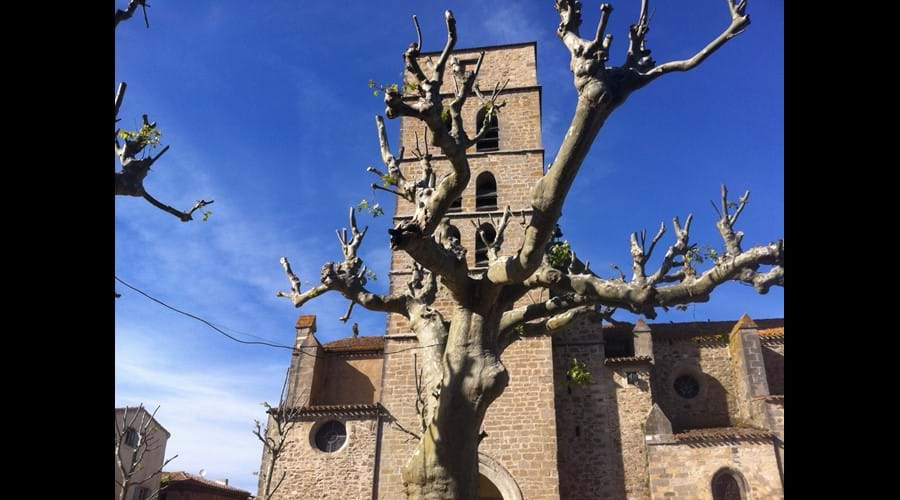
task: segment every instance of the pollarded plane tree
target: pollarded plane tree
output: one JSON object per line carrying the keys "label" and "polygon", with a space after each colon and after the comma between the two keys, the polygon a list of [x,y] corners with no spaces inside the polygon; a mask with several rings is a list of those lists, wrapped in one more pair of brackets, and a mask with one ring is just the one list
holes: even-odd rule
{"label": "pollarded plane tree", "polygon": [[[546,331],[562,328],[580,315],[624,309],[654,319],[657,309],[707,301],[715,288],[728,281],[749,282],[762,294],[772,286],[784,286],[784,240],[744,250],[735,225],[750,196],[746,193],[734,204],[723,186],[717,228],[724,242],[724,252],[709,261],[709,269],[697,269],[692,261],[698,249],[688,241],[692,217],[672,220],[676,240],[666,250],[658,270],[646,269],[650,256],[666,230],[663,224],[647,246],[646,233],[631,235],[632,277],[601,278],[570,253],[559,252],[552,241],[566,196],[594,140],[608,116],[634,92],[666,74],[691,70],[749,25],[745,1],[726,0],[730,20],[723,32],[689,59],[658,64],[652,58],[645,42],[649,29],[648,0],[643,0],[638,21],[630,27],[625,62],[620,66],[607,66],[612,37],[604,32],[613,7],[600,5],[600,20],[593,38],[580,37],[581,3],[576,0],[554,0],[560,19],[557,34],[568,50],[578,100],[573,119],[552,164],[532,189],[532,216],[525,224],[523,243],[509,255],[502,255],[498,247],[512,215],[508,212],[494,227],[496,236],[489,244],[487,271],[472,272],[446,225],[445,215],[471,179],[466,150],[481,138],[467,136],[461,114],[463,104],[472,94],[484,53],[471,72],[463,70],[450,54],[457,42],[456,22],[451,12],[445,12],[448,39],[430,75],[418,63],[423,38],[414,16],[417,38],[403,54],[406,70],[412,78],[412,100],[395,87],[385,89],[386,115],[390,118],[411,117],[423,122],[430,141],[449,161],[451,170],[436,180],[428,153],[417,152],[422,174],[419,180],[406,179],[398,167],[399,158],[391,154],[380,116],[376,120],[386,174],[373,169],[397,196],[414,203],[415,213],[389,230],[392,249],[405,251],[416,263],[408,290],[380,296],[367,290],[364,267],[356,252],[367,231],[359,231],[351,209],[351,239],[339,232],[345,260],[323,265],[320,284],[303,292],[286,259],[281,261],[292,283],[292,292],[278,292],[298,307],[326,292],[337,291],[356,305],[406,317],[423,353],[424,383],[428,385],[427,428],[402,473],[407,499],[473,499],[477,497],[478,451],[482,421],[492,402],[502,394],[510,378],[501,360],[504,350],[524,331]],[[431,305],[436,277],[453,301],[447,319]],[[516,308],[515,303],[532,289],[550,290],[550,300]],[[496,91],[484,102],[486,125],[496,107]],[[441,97],[447,64],[452,96]]]}
{"label": "pollarded plane tree", "polygon": [[[147,149],[154,149],[160,146],[161,133],[157,127],[157,122],[149,122],[148,115],[143,114],[141,127],[135,131],[115,129],[115,152],[121,168],[115,175],[115,196],[142,197],[156,207],[177,217],[184,223],[193,220],[193,213],[215,201],[198,200],[188,211],[181,211],[157,200],[145,189],[144,181],[152,166],[170,147],[166,146],[155,155],[148,155]],[[125,10],[118,9],[115,14],[115,23],[116,29],[120,22],[131,18],[140,6],[142,9],[146,26],[150,28],[146,10],[149,6],[145,0],[131,0]],[[115,97],[115,123],[121,121],[118,117],[127,86],[125,82],[120,82]],[[204,221],[208,216],[209,211],[203,214]],[[120,139],[124,142],[120,146]]]}

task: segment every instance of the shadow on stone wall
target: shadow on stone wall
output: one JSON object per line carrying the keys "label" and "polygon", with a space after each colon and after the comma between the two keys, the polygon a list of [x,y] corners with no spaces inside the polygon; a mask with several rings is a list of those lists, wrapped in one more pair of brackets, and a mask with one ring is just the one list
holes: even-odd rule
{"label": "shadow on stone wall", "polygon": [[762,347],[763,358],[766,369],[767,380],[770,394],[784,395],[784,355],[781,353],[767,346]]}
{"label": "shadow on stone wall", "polygon": [[[690,429],[720,427],[728,427],[731,422],[728,397],[729,392],[724,384],[731,384],[733,374],[727,351],[727,343],[723,342],[703,345],[692,339],[681,339],[677,340],[656,340],[653,346],[655,362],[651,372],[651,382],[653,389],[653,399],[670,419],[675,433]],[[686,398],[678,394],[675,388],[675,381],[682,376],[693,377],[700,385],[699,393],[694,398]]]}
{"label": "shadow on stone wall", "polygon": [[315,399],[311,404],[318,405],[367,404],[375,403],[375,388],[369,376],[364,373],[342,359],[330,359],[321,373],[317,373],[317,378],[321,376],[321,385],[315,393]]}
{"label": "shadow on stone wall", "polygon": [[[554,377],[556,385],[555,398],[557,425],[558,468],[560,480],[560,498],[586,500],[606,498],[626,498],[624,465],[622,455],[621,431],[613,372],[603,365],[602,342],[571,344],[557,344],[554,349]],[[573,358],[585,363],[592,376],[592,382],[589,386],[569,388],[566,383],[566,372],[570,366]]]}

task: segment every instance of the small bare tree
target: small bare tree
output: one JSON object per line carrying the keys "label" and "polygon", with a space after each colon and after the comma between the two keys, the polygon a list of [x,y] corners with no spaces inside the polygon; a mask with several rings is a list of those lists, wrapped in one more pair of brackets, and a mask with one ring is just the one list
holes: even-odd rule
{"label": "small bare tree", "polygon": [[[115,152],[122,170],[115,173],[115,196],[142,197],[156,207],[177,217],[183,222],[192,221],[193,212],[215,201],[198,200],[187,212],[178,210],[157,200],[147,192],[144,186],[144,180],[153,164],[168,150],[169,146],[162,148],[158,154],[147,156],[146,148],[154,149],[159,146],[161,133],[157,128],[157,123],[148,121],[148,116],[144,113],[141,128],[136,131],[129,131],[115,128]],[[149,27],[146,10],[146,0],[131,0],[125,10],[117,10],[115,14],[116,28],[120,22],[131,18],[138,7],[142,7],[145,23]],[[118,114],[123,101],[127,84],[121,81],[115,95],[115,124],[119,121]],[[208,217],[209,212],[204,212],[203,221]],[[120,145],[120,138],[124,144]]]}
{"label": "small bare tree", "polygon": [[281,475],[275,482],[274,478],[276,466],[285,449],[291,429],[295,426],[301,408],[292,406],[287,400],[287,385],[291,370],[287,370],[277,407],[273,407],[267,402],[262,403],[266,408],[269,415],[267,427],[263,430],[260,421],[256,420],[254,434],[264,445],[264,459],[268,463],[261,479],[263,494],[256,498],[260,500],[268,500],[275,494],[286,478],[287,470],[282,470]]}
{"label": "small bare tree", "polygon": [[[133,487],[140,487],[158,476],[166,465],[178,456],[178,454],[166,460],[150,474],[144,474],[148,465],[145,460],[146,455],[158,449],[163,445],[157,442],[157,428],[153,423],[159,405],[151,415],[144,408],[142,404],[135,408],[126,407],[120,419],[116,418],[115,446],[117,474],[116,483],[120,488],[118,500],[125,500],[129,490]],[[146,500],[151,500],[158,497],[161,487],[149,494]]]}

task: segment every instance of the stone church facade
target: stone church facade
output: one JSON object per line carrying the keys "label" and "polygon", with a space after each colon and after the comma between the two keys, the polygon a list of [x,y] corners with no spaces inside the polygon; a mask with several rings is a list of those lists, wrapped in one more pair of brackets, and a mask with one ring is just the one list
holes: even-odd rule
{"label": "stone church facade", "polygon": [[[488,410],[483,426],[487,436],[480,445],[481,500],[704,499],[783,499],[784,465],[784,319],[752,319],[746,316],[734,321],[686,323],[601,325],[586,318],[553,335],[527,335],[505,350],[502,359],[510,374],[509,386]],[[274,474],[287,477],[274,499],[403,499],[400,472],[413,451],[420,422],[416,412],[418,344],[402,317],[389,314],[384,336],[356,336],[322,344],[316,337],[315,315],[302,315],[296,323],[296,347],[291,360],[287,403],[302,410]],[[483,269],[484,249],[476,242],[475,227],[510,206],[515,214],[530,215],[530,189],[545,172],[540,129],[541,88],[537,85],[535,42],[455,51],[462,66],[474,65],[480,51],[486,52],[479,78],[481,88],[489,89],[510,79],[498,102],[506,101],[486,138],[469,152],[473,178],[456,209],[448,215],[475,275]],[[411,262],[406,254],[393,253],[389,284],[392,290],[406,286]],[[419,123],[401,117],[399,145],[414,151]],[[587,385],[571,386],[566,374],[575,359],[585,364],[592,377]],[[523,227],[511,222],[504,235],[504,251],[519,248]],[[466,101],[467,129],[476,130],[480,103],[475,97]],[[400,199],[394,215],[395,222],[412,215],[412,206]],[[404,174],[416,178],[417,161],[403,158]],[[450,166],[438,155],[432,163],[438,176]],[[445,312],[449,302],[439,294],[435,306]],[[267,470],[267,456],[262,457],[261,475]]]}

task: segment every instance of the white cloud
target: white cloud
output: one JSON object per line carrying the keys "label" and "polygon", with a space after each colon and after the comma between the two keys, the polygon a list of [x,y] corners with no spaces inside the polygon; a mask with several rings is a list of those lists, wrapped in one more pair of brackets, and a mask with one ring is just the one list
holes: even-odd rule
{"label": "white cloud", "polygon": [[167,445],[166,457],[180,456],[168,465],[166,470],[183,470],[193,473],[205,468],[212,479],[228,478],[232,485],[256,492],[256,478],[252,473],[258,470],[262,450],[261,445],[252,433],[254,419],[264,420],[265,414],[260,402],[278,396],[286,366],[278,364],[260,366],[237,362],[211,367],[199,362],[170,355],[176,351],[160,350],[155,338],[151,340],[141,332],[122,328],[119,332],[116,365],[116,406],[143,404],[151,409],[160,406],[157,419],[172,435]]}

